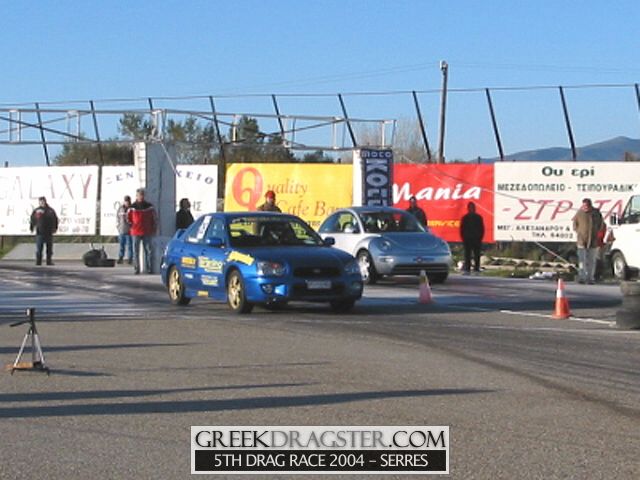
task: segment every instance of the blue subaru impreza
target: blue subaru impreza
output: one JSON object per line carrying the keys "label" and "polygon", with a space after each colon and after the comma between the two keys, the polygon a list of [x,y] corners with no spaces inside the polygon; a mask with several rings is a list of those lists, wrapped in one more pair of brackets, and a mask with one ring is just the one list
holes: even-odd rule
{"label": "blue subaru impreza", "polygon": [[352,255],[331,247],[332,239],[323,239],[306,223],[294,215],[266,212],[214,213],[203,215],[187,229],[178,231],[168,245],[163,256],[161,270],[163,282],[167,288],[171,302],[177,305],[187,305],[193,297],[204,297],[227,302],[233,312],[248,314],[256,303],[271,308],[279,308],[291,301],[328,302],[334,311],[349,311],[362,296],[363,284],[359,266]]}

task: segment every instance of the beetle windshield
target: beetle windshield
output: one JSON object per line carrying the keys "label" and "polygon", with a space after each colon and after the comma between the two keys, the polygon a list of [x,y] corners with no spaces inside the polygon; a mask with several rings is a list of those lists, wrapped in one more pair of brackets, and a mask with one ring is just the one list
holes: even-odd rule
{"label": "beetle windshield", "polygon": [[229,220],[229,227],[230,243],[232,247],[282,246],[318,246],[323,245],[322,239],[305,223],[297,218],[285,216],[249,216],[236,217]]}
{"label": "beetle windshield", "polygon": [[370,233],[401,232],[425,232],[425,229],[419,223],[414,216],[406,212],[398,211],[376,211],[366,212],[360,212],[360,218],[364,227],[365,232]]}

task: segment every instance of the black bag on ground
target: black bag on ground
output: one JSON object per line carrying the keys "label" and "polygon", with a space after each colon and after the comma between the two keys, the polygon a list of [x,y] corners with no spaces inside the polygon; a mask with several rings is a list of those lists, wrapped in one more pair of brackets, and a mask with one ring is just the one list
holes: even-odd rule
{"label": "black bag on ground", "polygon": [[108,258],[103,246],[101,249],[94,248],[92,244],[92,248],[83,255],[82,259],[85,266],[90,267],[115,267],[115,259],[108,259]]}

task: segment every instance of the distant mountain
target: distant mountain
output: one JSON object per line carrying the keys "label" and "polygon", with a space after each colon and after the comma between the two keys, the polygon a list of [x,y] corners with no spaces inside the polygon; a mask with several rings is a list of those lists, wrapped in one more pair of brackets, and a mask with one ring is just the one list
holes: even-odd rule
{"label": "distant mountain", "polygon": [[[577,148],[577,159],[584,161],[623,161],[627,152],[634,154],[640,158],[640,139],[632,139],[624,136],[620,136],[605,141]],[[571,148],[553,147],[542,149],[524,151],[504,156],[506,160],[531,161],[572,161]],[[499,158],[486,159],[488,163],[498,161]]]}

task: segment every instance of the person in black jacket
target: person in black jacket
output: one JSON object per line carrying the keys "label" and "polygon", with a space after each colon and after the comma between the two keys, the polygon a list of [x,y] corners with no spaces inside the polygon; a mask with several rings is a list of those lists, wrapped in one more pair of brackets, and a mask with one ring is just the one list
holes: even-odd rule
{"label": "person in black jacket", "polygon": [[427,223],[427,218],[425,213],[423,209],[418,206],[416,197],[412,196],[409,200],[409,207],[406,211],[414,216],[421,225],[426,228],[428,224]]}
{"label": "person in black jacket", "polygon": [[33,210],[30,219],[30,230],[36,234],[36,265],[42,265],[42,260],[43,248],[46,244],[46,265],[53,265],[52,257],[53,255],[53,236],[56,232],[58,228],[58,218],[55,211],[48,205],[45,197],[39,197],[39,206]]}
{"label": "person in black jacket", "polygon": [[182,229],[186,228],[192,224],[194,220],[193,216],[190,211],[191,204],[187,198],[182,198],[179,203],[179,209],[176,214],[176,230]]}
{"label": "person in black jacket", "polygon": [[468,213],[463,216],[460,225],[460,233],[464,247],[464,272],[467,273],[471,271],[471,262],[472,256],[474,261],[474,268],[475,272],[480,272],[480,258],[482,241],[484,234],[484,224],[483,219],[476,211],[476,207],[474,202],[469,202],[467,206]]}

